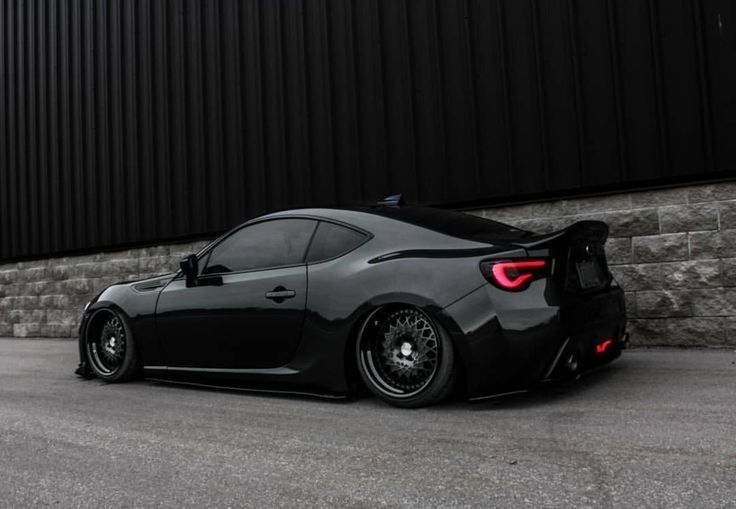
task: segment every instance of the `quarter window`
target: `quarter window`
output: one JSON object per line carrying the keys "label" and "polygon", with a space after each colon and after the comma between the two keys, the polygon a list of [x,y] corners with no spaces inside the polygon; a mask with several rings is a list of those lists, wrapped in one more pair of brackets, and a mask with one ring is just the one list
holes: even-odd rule
{"label": "quarter window", "polygon": [[314,231],[317,221],[306,219],[279,219],[266,221],[245,227],[225,239],[212,250],[202,275],[269,268],[303,263],[307,247]]}
{"label": "quarter window", "polygon": [[337,257],[348,252],[364,242],[366,237],[364,234],[352,229],[331,223],[325,222],[320,222],[317,231],[311,244],[307,261],[313,263]]}

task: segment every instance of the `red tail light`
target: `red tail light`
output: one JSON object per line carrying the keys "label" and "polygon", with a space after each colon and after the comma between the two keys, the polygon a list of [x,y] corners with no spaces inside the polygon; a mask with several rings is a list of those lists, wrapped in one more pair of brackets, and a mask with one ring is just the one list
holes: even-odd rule
{"label": "red tail light", "polygon": [[517,260],[489,261],[481,262],[481,270],[485,278],[494,285],[504,290],[511,291],[521,291],[529,287],[532,281],[547,276],[549,272],[548,267],[548,262],[543,259],[521,259]]}

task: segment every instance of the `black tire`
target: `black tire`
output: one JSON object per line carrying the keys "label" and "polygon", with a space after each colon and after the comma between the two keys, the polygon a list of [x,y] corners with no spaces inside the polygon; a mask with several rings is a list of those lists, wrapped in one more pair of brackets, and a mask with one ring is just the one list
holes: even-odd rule
{"label": "black tire", "polygon": [[369,316],[358,334],[356,349],[358,370],[365,385],[375,396],[394,406],[405,408],[417,408],[439,403],[451,394],[456,377],[455,357],[452,343],[447,334],[427,313],[415,307],[403,306],[377,309]]}
{"label": "black tire", "polygon": [[96,312],[90,320],[90,325],[87,329],[85,341],[85,353],[88,365],[97,377],[107,382],[116,383],[129,381],[137,376],[139,372],[139,364],[136,345],[128,323],[123,315],[111,309],[103,309]]}

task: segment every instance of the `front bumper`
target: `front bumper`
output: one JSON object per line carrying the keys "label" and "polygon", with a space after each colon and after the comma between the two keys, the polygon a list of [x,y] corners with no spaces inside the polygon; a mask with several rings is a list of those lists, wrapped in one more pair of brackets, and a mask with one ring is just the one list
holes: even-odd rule
{"label": "front bumper", "polygon": [[74,371],[75,374],[83,378],[93,378],[94,375],[86,360],[84,338],[86,329],[89,319],[89,314],[86,309],[80,320],[80,326],[78,332],[78,339],[79,361],[78,367]]}

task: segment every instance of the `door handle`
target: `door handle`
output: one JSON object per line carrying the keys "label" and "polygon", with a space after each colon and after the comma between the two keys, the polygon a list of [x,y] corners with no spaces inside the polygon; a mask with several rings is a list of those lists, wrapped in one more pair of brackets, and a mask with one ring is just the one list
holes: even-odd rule
{"label": "door handle", "polygon": [[295,297],[296,291],[287,289],[282,286],[278,286],[271,291],[265,293],[265,297],[272,300],[277,303],[281,303],[286,299]]}

